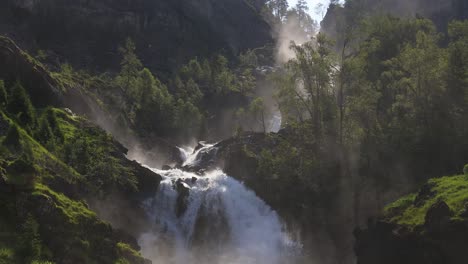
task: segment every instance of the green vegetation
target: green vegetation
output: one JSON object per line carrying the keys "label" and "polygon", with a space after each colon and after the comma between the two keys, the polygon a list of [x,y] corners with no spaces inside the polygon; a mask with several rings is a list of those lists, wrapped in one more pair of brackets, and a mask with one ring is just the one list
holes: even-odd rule
{"label": "green vegetation", "polygon": [[424,224],[427,211],[438,201],[444,201],[454,213],[454,219],[458,219],[465,209],[468,202],[468,177],[465,175],[456,176],[444,177],[430,180],[427,186],[430,186],[430,196],[424,199],[422,204],[415,204],[416,194],[409,195],[391,204],[386,207],[384,216],[387,221],[410,227],[415,227]]}
{"label": "green vegetation", "polygon": [[[449,25],[449,35],[445,37],[439,34],[431,21],[423,18],[398,18],[390,16],[364,17],[358,10],[346,9],[347,14],[337,23],[344,23],[336,33],[336,43],[320,32],[312,41],[301,45],[291,44],[296,56],[285,65],[285,70],[274,73],[271,78],[276,84],[277,98],[286,129],[278,136],[273,136],[273,142],[265,149],[257,153],[262,177],[274,177],[279,190],[281,183],[296,179],[306,196],[298,199],[305,204],[313,197],[331,197],[324,202],[333,203],[332,193],[348,188],[352,189],[348,202],[353,206],[355,218],[358,222],[361,205],[372,203],[380,207],[387,202],[382,198],[403,180],[408,183],[404,188],[411,189],[412,184],[418,185],[433,177],[454,173],[468,161],[468,125],[467,121],[468,105],[467,65],[466,61],[468,22],[454,22]],[[378,191],[372,199],[367,198],[369,189]],[[347,23],[355,26],[347,29]]]}
{"label": "green vegetation", "polygon": [[[181,140],[198,135],[207,129],[206,118],[218,115],[221,109],[234,109],[247,105],[253,96],[253,90],[255,86],[255,80],[253,72],[257,58],[254,52],[249,52],[241,54],[238,65],[230,65],[226,57],[218,54],[209,59],[202,59],[195,58],[183,65],[163,84],[149,69],[145,68],[137,56],[135,44],[128,38],[124,46],[119,49],[122,57],[120,72],[115,75],[108,73],[95,75],[82,71],[76,71],[70,65],[64,64],[59,71],[52,74],[64,87],[83,86],[86,93],[96,100],[99,105],[109,112],[116,125],[136,132],[141,137],[149,134],[177,140]],[[47,124],[41,119],[39,125],[43,127],[41,133],[48,134]]]}
{"label": "green vegetation", "polygon": [[[4,88],[9,103],[0,106],[0,124],[5,130],[0,136],[0,206],[2,210],[0,217],[0,263],[54,263],[66,259],[76,263],[114,263],[119,260],[142,264],[143,258],[128,245],[123,249],[121,242],[113,232],[110,225],[101,221],[79,197],[90,195],[97,197],[103,197],[115,190],[126,192],[136,192],[138,180],[135,175],[135,168],[125,157],[123,147],[104,131],[91,124],[87,120],[60,109],[49,107],[37,110],[32,104],[29,95],[19,82]],[[72,192],[69,187],[75,186]]]}

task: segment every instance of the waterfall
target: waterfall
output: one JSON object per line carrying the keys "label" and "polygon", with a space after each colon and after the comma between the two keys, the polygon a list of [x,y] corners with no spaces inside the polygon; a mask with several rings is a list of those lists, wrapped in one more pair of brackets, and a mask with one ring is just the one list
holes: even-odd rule
{"label": "waterfall", "polygon": [[[152,260],[154,264],[216,264],[220,263],[237,264],[271,264],[292,263],[291,259],[298,255],[301,247],[292,241],[284,229],[278,216],[269,206],[241,183],[220,170],[216,170],[199,175],[178,169],[174,169],[165,171],[152,169],[164,177],[155,197],[145,202],[144,207],[154,226],[139,239],[143,255]],[[192,154],[188,155],[182,150],[180,154],[186,158],[183,166],[195,166],[203,153],[209,153],[214,150],[215,146],[205,144]]]}

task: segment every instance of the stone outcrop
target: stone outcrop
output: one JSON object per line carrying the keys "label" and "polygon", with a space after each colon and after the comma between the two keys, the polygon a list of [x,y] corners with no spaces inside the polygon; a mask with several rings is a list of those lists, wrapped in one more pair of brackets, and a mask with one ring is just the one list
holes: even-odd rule
{"label": "stone outcrop", "polygon": [[[414,226],[410,226],[383,218],[374,222],[370,221],[366,230],[356,229],[354,233],[356,240],[355,250],[358,262],[358,264],[391,264],[395,263],[404,264],[460,264],[465,263],[468,258],[468,220],[467,216],[463,211],[459,216],[454,218],[455,214],[445,201],[440,200],[431,205],[426,213],[422,224]],[[421,199],[416,198],[414,202],[414,206],[421,206]],[[426,192],[428,188],[426,186],[420,194]]]}
{"label": "stone outcrop", "polygon": [[0,34],[7,34],[31,50],[41,49],[50,51],[52,58],[64,58],[75,66],[105,70],[119,65],[120,58],[118,47],[129,37],[135,40],[138,52],[144,63],[154,71],[167,72],[170,68],[195,56],[203,56],[222,51],[228,54],[235,54],[243,50],[264,46],[272,42],[269,25],[261,18],[260,10],[263,1],[225,0],[199,0],[195,1],[177,0],[109,0],[103,1],[77,0],[4,0],[0,5]]}

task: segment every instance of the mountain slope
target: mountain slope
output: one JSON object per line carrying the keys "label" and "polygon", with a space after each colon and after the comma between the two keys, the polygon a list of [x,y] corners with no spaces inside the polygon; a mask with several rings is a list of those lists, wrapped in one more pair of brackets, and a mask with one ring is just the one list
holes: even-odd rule
{"label": "mountain slope", "polygon": [[[139,226],[131,222],[143,219],[143,212],[138,208],[142,200],[154,196],[162,177],[126,158],[127,150],[110,135],[83,117],[75,115],[71,110],[60,108],[72,100],[83,100],[78,90],[70,92],[73,88],[65,85],[27,54],[22,51],[9,39],[0,38],[0,64],[3,68],[0,84],[0,185],[1,206],[0,223],[0,263],[30,263],[36,261],[50,261],[57,263],[148,263],[138,254],[139,247],[134,236],[138,235],[138,230],[127,228],[123,231],[115,229],[108,223],[103,221],[100,216],[106,216],[95,204],[102,203],[104,207],[111,201],[113,206],[127,206],[128,216],[119,211],[119,220],[130,226]],[[124,202],[116,203],[114,197],[121,197]],[[117,227],[125,228],[125,224]]]}
{"label": "mountain slope", "polygon": [[18,41],[29,50],[46,50],[52,52],[51,61],[64,59],[81,68],[107,70],[119,64],[118,48],[128,36],[136,41],[140,57],[144,59],[144,64],[154,71],[164,72],[195,56],[201,57],[224,50],[227,54],[236,54],[240,51],[260,47],[271,43],[270,27],[261,17],[256,7],[243,0],[205,0],[201,1],[147,0],[130,1],[122,0],[92,1],[87,0],[73,1],[46,0],[34,1],[20,1],[8,0],[2,2],[0,10],[0,34],[6,34]]}

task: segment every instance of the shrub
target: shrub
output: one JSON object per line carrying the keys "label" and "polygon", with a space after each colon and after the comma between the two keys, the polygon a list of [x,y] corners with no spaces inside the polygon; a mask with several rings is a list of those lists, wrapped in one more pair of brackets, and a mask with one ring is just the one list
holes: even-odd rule
{"label": "shrub", "polygon": [[26,156],[27,155],[22,155],[21,157],[10,163],[6,169],[8,177],[8,181],[10,184],[19,185],[25,187],[32,187],[37,174],[37,170],[32,163]]}
{"label": "shrub", "polygon": [[12,124],[9,129],[5,138],[3,141],[3,145],[13,149],[18,150],[21,148],[20,136],[18,128],[16,124]]}
{"label": "shrub", "polygon": [[35,113],[34,108],[29,97],[29,96],[21,84],[18,81],[13,87],[10,94],[7,106],[7,111],[12,114],[15,115],[20,124],[24,127],[34,127],[35,117]]}
{"label": "shrub", "polygon": [[38,129],[35,134],[35,137],[41,144],[46,145],[48,142],[53,141],[54,137],[52,130],[49,123],[48,119],[43,117],[43,118],[40,119]]}
{"label": "shrub", "polygon": [[30,214],[26,219],[26,221],[22,224],[21,229],[22,233],[19,240],[20,242],[18,246],[20,255],[25,262],[31,262],[35,259],[38,259],[41,255],[42,248],[38,230],[39,229],[39,225],[33,217]]}
{"label": "shrub", "polygon": [[468,165],[467,163],[464,167],[463,172],[464,174],[468,176]]}

